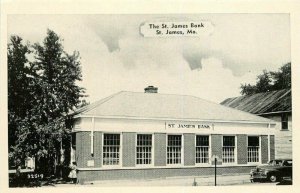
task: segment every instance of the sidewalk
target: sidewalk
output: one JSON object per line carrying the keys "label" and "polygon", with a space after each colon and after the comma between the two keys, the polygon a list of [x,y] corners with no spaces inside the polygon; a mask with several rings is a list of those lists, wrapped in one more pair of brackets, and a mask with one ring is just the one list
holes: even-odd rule
{"label": "sidewalk", "polygon": [[[214,186],[215,180],[214,176],[197,176],[195,177],[191,176],[186,177],[173,177],[153,179],[146,179],[124,180],[117,180],[97,181],[87,182],[82,185],[76,184],[78,185],[72,184],[55,184],[56,187],[83,186],[106,187],[114,186],[112,187],[121,186],[195,186],[193,185],[200,186]],[[234,174],[230,175],[221,175],[217,176],[217,185],[220,186],[244,184],[250,184],[249,174]]]}

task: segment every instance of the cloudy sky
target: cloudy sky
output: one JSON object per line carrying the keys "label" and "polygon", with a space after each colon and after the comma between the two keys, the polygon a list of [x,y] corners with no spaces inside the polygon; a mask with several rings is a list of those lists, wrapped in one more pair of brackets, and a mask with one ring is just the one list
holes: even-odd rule
{"label": "cloudy sky", "polygon": [[[80,52],[81,57],[83,80],[80,85],[86,88],[89,96],[87,100],[91,102],[98,100],[122,90],[142,92],[145,87],[149,85],[157,86],[160,93],[192,95],[219,103],[226,98],[239,95],[241,83],[255,83],[257,75],[261,73],[263,69],[270,70],[276,70],[284,64],[291,61],[290,50],[290,20],[288,14],[208,14],[186,15],[180,15],[9,15],[8,20],[8,37],[12,35],[18,35],[31,43],[42,42],[48,28],[55,31],[64,40],[63,44],[66,51],[70,53],[76,50]],[[157,22],[159,21],[169,22],[184,21],[210,21],[214,27],[212,34],[199,37],[144,37],[140,35],[140,25],[145,22]]]}

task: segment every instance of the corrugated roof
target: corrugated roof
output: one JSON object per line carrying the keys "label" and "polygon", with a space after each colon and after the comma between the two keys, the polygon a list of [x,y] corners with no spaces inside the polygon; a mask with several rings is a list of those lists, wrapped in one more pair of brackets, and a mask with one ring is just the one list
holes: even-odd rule
{"label": "corrugated roof", "polygon": [[225,106],[230,107],[247,112],[255,114],[263,114],[280,112],[284,112],[286,111],[291,112],[292,108],[291,99],[291,89],[284,89],[282,90],[274,91],[262,93],[259,93],[247,96],[243,96],[225,99],[224,101],[220,103]]}
{"label": "corrugated roof", "polygon": [[102,116],[117,117],[140,118],[162,118],[167,120],[170,119],[194,120],[223,121],[259,122],[268,123],[273,122],[273,121],[241,111],[230,108],[192,96],[151,93],[143,93],[122,91],[111,96],[77,110],[75,113],[86,116]]}

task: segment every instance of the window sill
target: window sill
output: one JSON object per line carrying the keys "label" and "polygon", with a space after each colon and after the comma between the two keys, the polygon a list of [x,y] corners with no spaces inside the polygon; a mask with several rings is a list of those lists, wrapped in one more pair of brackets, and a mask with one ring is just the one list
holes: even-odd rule
{"label": "window sill", "polygon": [[151,168],[155,166],[152,164],[136,164],[135,167],[138,168],[142,168],[140,169],[147,168]]}
{"label": "window sill", "polygon": [[207,163],[197,163],[196,162],[195,167],[205,167],[214,165],[215,164]]}
{"label": "window sill", "polygon": [[167,164],[166,167],[172,167],[170,168],[175,167],[184,167],[184,165],[182,164]]}
{"label": "window sill", "polygon": [[248,162],[247,165],[250,166],[256,166],[262,164],[259,162]]}
{"label": "window sill", "polygon": [[[240,165],[235,162],[229,163],[225,163],[223,161],[221,165],[224,166],[238,166]],[[217,165],[218,165],[218,164],[217,163]]]}
{"label": "window sill", "polygon": [[120,169],[125,168],[120,165],[102,165],[102,168],[105,169]]}

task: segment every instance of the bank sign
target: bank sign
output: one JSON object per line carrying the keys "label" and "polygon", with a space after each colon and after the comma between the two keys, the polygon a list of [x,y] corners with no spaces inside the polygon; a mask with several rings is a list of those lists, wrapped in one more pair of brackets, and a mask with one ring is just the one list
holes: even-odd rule
{"label": "bank sign", "polygon": [[212,127],[212,125],[210,124],[195,124],[179,123],[167,123],[166,121],[166,129],[211,129]]}

